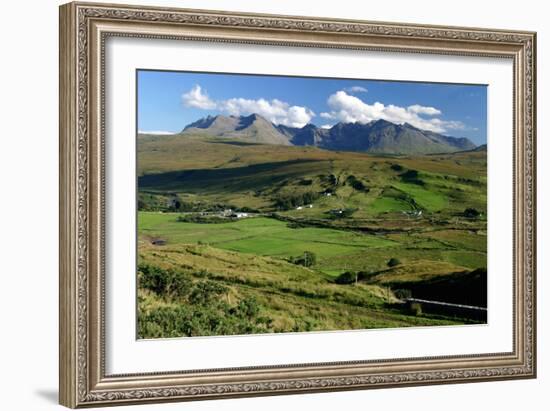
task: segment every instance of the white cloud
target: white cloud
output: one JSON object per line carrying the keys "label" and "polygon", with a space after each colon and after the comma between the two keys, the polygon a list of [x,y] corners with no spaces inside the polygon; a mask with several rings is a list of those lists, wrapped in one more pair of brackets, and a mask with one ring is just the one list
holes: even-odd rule
{"label": "white cloud", "polygon": [[138,134],[158,135],[171,135],[176,133],[170,131],[156,130],[151,131],[143,130],[138,130]]}
{"label": "white cloud", "polygon": [[320,128],[325,129],[329,129],[333,127],[333,125],[331,124],[323,124],[325,125],[321,125]]}
{"label": "white cloud", "polygon": [[349,87],[344,89],[344,90],[349,93],[364,93],[368,92],[367,88],[360,86],[353,86]]}
{"label": "white cloud", "polygon": [[407,109],[412,112],[418,114],[423,114],[431,116],[438,115],[442,114],[443,113],[439,110],[433,107],[422,106],[417,104],[408,107]]}
{"label": "white cloud", "polygon": [[193,107],[208,110],[217,110],[234,116],[249,115],[255,113],[278,125],[280,124],[292,127],[302,127],[310,122],[311,118],[315,116],[315,113],[307,107],[297,106],[293,106],[283,101],[277,99],[267,100],[262,98],[258,99],[233,98],[225,100],[220,100],[216,101],[211,99],[205,90],[204,93],[199,85],[195,85],[190,91],[182,95],[182,100],[185,107]]}
{"label": "white cloud", "polygon": [[182,99],[183,103],[186,107],[192,107],[207,110],[216,108],[216,103],[210,99],[206,91],[203,93],[202,89],[199,85],[195,85],[190,91],[182,95]]}
{"label": "white cloud", "polygon": [[[388,105],[378,102],[371,104],[366,103],[358,98],[347,93],[342,90],[333,94],[328,98],[327,103],[332,111],[319,114],[322,118],[336,120],[346,123],[358,122],[365,123],[375,120],[383,119],[398,124],[408,123],[420,129],[438,132],[444,132],[448,130],[453,130],[464,129],[464,124],[459,121],[447,121],[432,117],[441,114],[441,111],[433,107],[422,106],[417,104],[407,107],[403,107],[392,105]],[[420,115],[426,115],[432,118],[425,118]]]}

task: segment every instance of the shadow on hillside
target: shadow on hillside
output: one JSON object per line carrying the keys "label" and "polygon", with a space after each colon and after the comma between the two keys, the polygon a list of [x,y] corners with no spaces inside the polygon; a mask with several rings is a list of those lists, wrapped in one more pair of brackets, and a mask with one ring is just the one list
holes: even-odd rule
{"label": "shadow on hillside", "polygon": [[303,175],[305,171],[316,170],[315,162],[321,167],[328,161],[322,160],[297,159],[288,161],[261,163],[242,167],[215,169],[203,169],[185,170],[154,174],[150,174],[139,177],[138,182],[139,189],[170,190],[193,190],[208,191],[212,190],[235,191],[256,189],[278,183],[288,179],[297,178]]}

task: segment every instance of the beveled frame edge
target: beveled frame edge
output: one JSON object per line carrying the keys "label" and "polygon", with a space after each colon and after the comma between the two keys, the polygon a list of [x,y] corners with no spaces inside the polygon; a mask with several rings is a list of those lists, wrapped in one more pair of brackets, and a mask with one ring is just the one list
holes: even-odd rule
{"label": "beveled frame edge", "polygon": [[[60,7],[60,403],[69,407],[77,407],[177,400],[193,400],[258,395],[265,395],[480,381],[516,378],[532,378],[536,376],[535,237],[535,89],[536,33],[526,32],[402,24],[180,9],[84,3],[71,3]],[[178,372],[140,375],[106,376],[104,370],[102,299],[103,216],[102,77],[103,40],[109,35],[170,38],[198,38],[211,41],[388,50],[445,54],[501,56],[514,59],[515,205],[515,319],[514,352],[474,356],[291,366],[209,371],[190,374]]]}

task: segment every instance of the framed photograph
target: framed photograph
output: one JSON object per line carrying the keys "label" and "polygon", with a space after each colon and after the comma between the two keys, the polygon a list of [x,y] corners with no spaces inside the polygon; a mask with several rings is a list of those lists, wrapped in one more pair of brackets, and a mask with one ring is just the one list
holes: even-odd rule
{"label": "framed photograph", "polygon": [[99,4],[71,3],[60,7],[60,403],[70,408],[150,402],[177,401],[526,378],[536,377],[535,231],[536,35],[528,32]]}

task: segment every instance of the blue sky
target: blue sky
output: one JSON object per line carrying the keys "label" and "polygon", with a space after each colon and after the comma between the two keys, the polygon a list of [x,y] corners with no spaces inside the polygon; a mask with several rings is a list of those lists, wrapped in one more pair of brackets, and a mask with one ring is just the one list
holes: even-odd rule
{"label": "blue sky", "polygon": [[178,132],[188,124],[208,115],[248,115],[254,112],[277,124],[300,127],[308,123],[328,127],[338,122],[366,122],[382,118],[395,123],[407,122],[419,128],[457,137],[467,137],[477,144],[486,143],[487,89],[484,85],[443,84],[388,81],[314,78],[158,71],[138,70],[137,77],[138,109],[138,131],[159,133]]}

